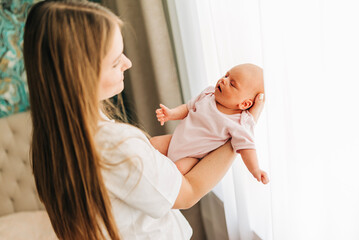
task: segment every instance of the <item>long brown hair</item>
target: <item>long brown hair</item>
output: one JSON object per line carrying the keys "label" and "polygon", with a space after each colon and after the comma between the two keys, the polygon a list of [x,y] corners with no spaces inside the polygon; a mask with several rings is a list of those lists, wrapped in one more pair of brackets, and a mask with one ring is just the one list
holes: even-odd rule
{"label": "long brown hair", "polygon": [[25,27],[24,40],[24,58],[29,90],[33,128],[31,152],[32,164],[38,194],[45,206],[56,234],[61,239],[80,239],[93,240],[109,238],[114,239],[120,239],[111,209],[108,193],[105,188],[101,173],[100,155],[96,150],[94,139],[99,119],[98,85],[101,68],[101,62],[110,47],[116,25],[121,25],[121,21],[111,12],[97,4],[85,2],[78,3],[72,2],[39,2],[32,7],[28,15]]}

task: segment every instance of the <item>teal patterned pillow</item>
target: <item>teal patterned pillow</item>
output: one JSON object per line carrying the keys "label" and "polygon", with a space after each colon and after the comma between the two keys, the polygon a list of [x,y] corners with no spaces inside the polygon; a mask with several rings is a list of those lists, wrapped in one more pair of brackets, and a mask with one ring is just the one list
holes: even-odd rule
{"label": "teal patterned pillow", "polygon": [[24,66],[22,50],[23,42],[23,34],[26,16],[30,6],[39,0],[5,0],[0,2],[0,39],[1,37],[0,46],[0,118],[18,112],[26,111],[29,107],[28,94],[28,89],[26,81],[26,75],[24,70]]}
{"label": "teal patterned pillow", "polygon": [[[33,4],[41,0],[0,0],[0,118],[10,115],[17,112],[22,112],[29,109],[28,88],[27,84],[22,51],[23,43],[23,34],[26,17],[29,9]],[[94,2],[100,2],[100,0],[91,0]]]}

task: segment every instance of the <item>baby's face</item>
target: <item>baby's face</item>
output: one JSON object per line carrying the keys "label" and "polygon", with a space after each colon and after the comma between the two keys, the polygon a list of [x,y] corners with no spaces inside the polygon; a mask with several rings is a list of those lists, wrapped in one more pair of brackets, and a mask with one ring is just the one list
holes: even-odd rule
{"label": "baby's face", "polygon": [[215,90],[215,98],[217,102],[227,108],[232,109],[237,109],[244,110],[249,108],[253,103],[255,97],[258,93],[263,91],[262,69],[252,64],[243,64],[234,67],[227,72],[222,78],[218,80]]}

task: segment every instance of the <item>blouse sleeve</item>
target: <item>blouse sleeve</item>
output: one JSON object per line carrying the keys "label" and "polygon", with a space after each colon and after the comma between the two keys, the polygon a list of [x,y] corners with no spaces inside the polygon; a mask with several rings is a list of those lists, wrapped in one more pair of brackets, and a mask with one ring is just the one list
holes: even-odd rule
{"label": "blouse sleeve", "polygon": [[111,165],[105,166],[103,172],[104,181],[107,188],[115,197],[120,199],[125,203],[149,215],[154,218],[159,218],[168,212],[172,207],[178,195],[182,181],[182,176],[172,161],[152,147],[149,141],[141,131],[132,127],[127,127],[126,133],[117,131],[112,126],[111,130],[112,144],[101,151],[105,161],[111,162]]}

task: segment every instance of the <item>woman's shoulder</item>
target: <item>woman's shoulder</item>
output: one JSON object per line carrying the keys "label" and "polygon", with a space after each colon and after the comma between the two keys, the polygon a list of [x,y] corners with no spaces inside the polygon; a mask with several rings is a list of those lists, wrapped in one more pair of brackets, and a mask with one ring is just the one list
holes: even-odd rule
{"label": "woman's shoulder", "polygon": [[138,128],[129,124],[111,122],[107,122],[100,125],[95,137],[95,143],[98,150],[102,157],[105,162],[114,163],[118,163],[124,161],[122,160],[131,159],[132,164],[137,163],[134,165],[138,166],[142,165],[142,160],[149,157],[155,155],[155,150],[152,146],[145,134]]}
{"label": "woman's shoulder", "polygon": [[107,143],[110,144],[116,144],[119,142],[124,142],[128,139],[136,139],[141,140],[147,142],[148,140],[145,134],[138,128],[132,125],[125,123],[120,123],[107,121],[100,124],[95,136],[96,141],[101,144]]}

